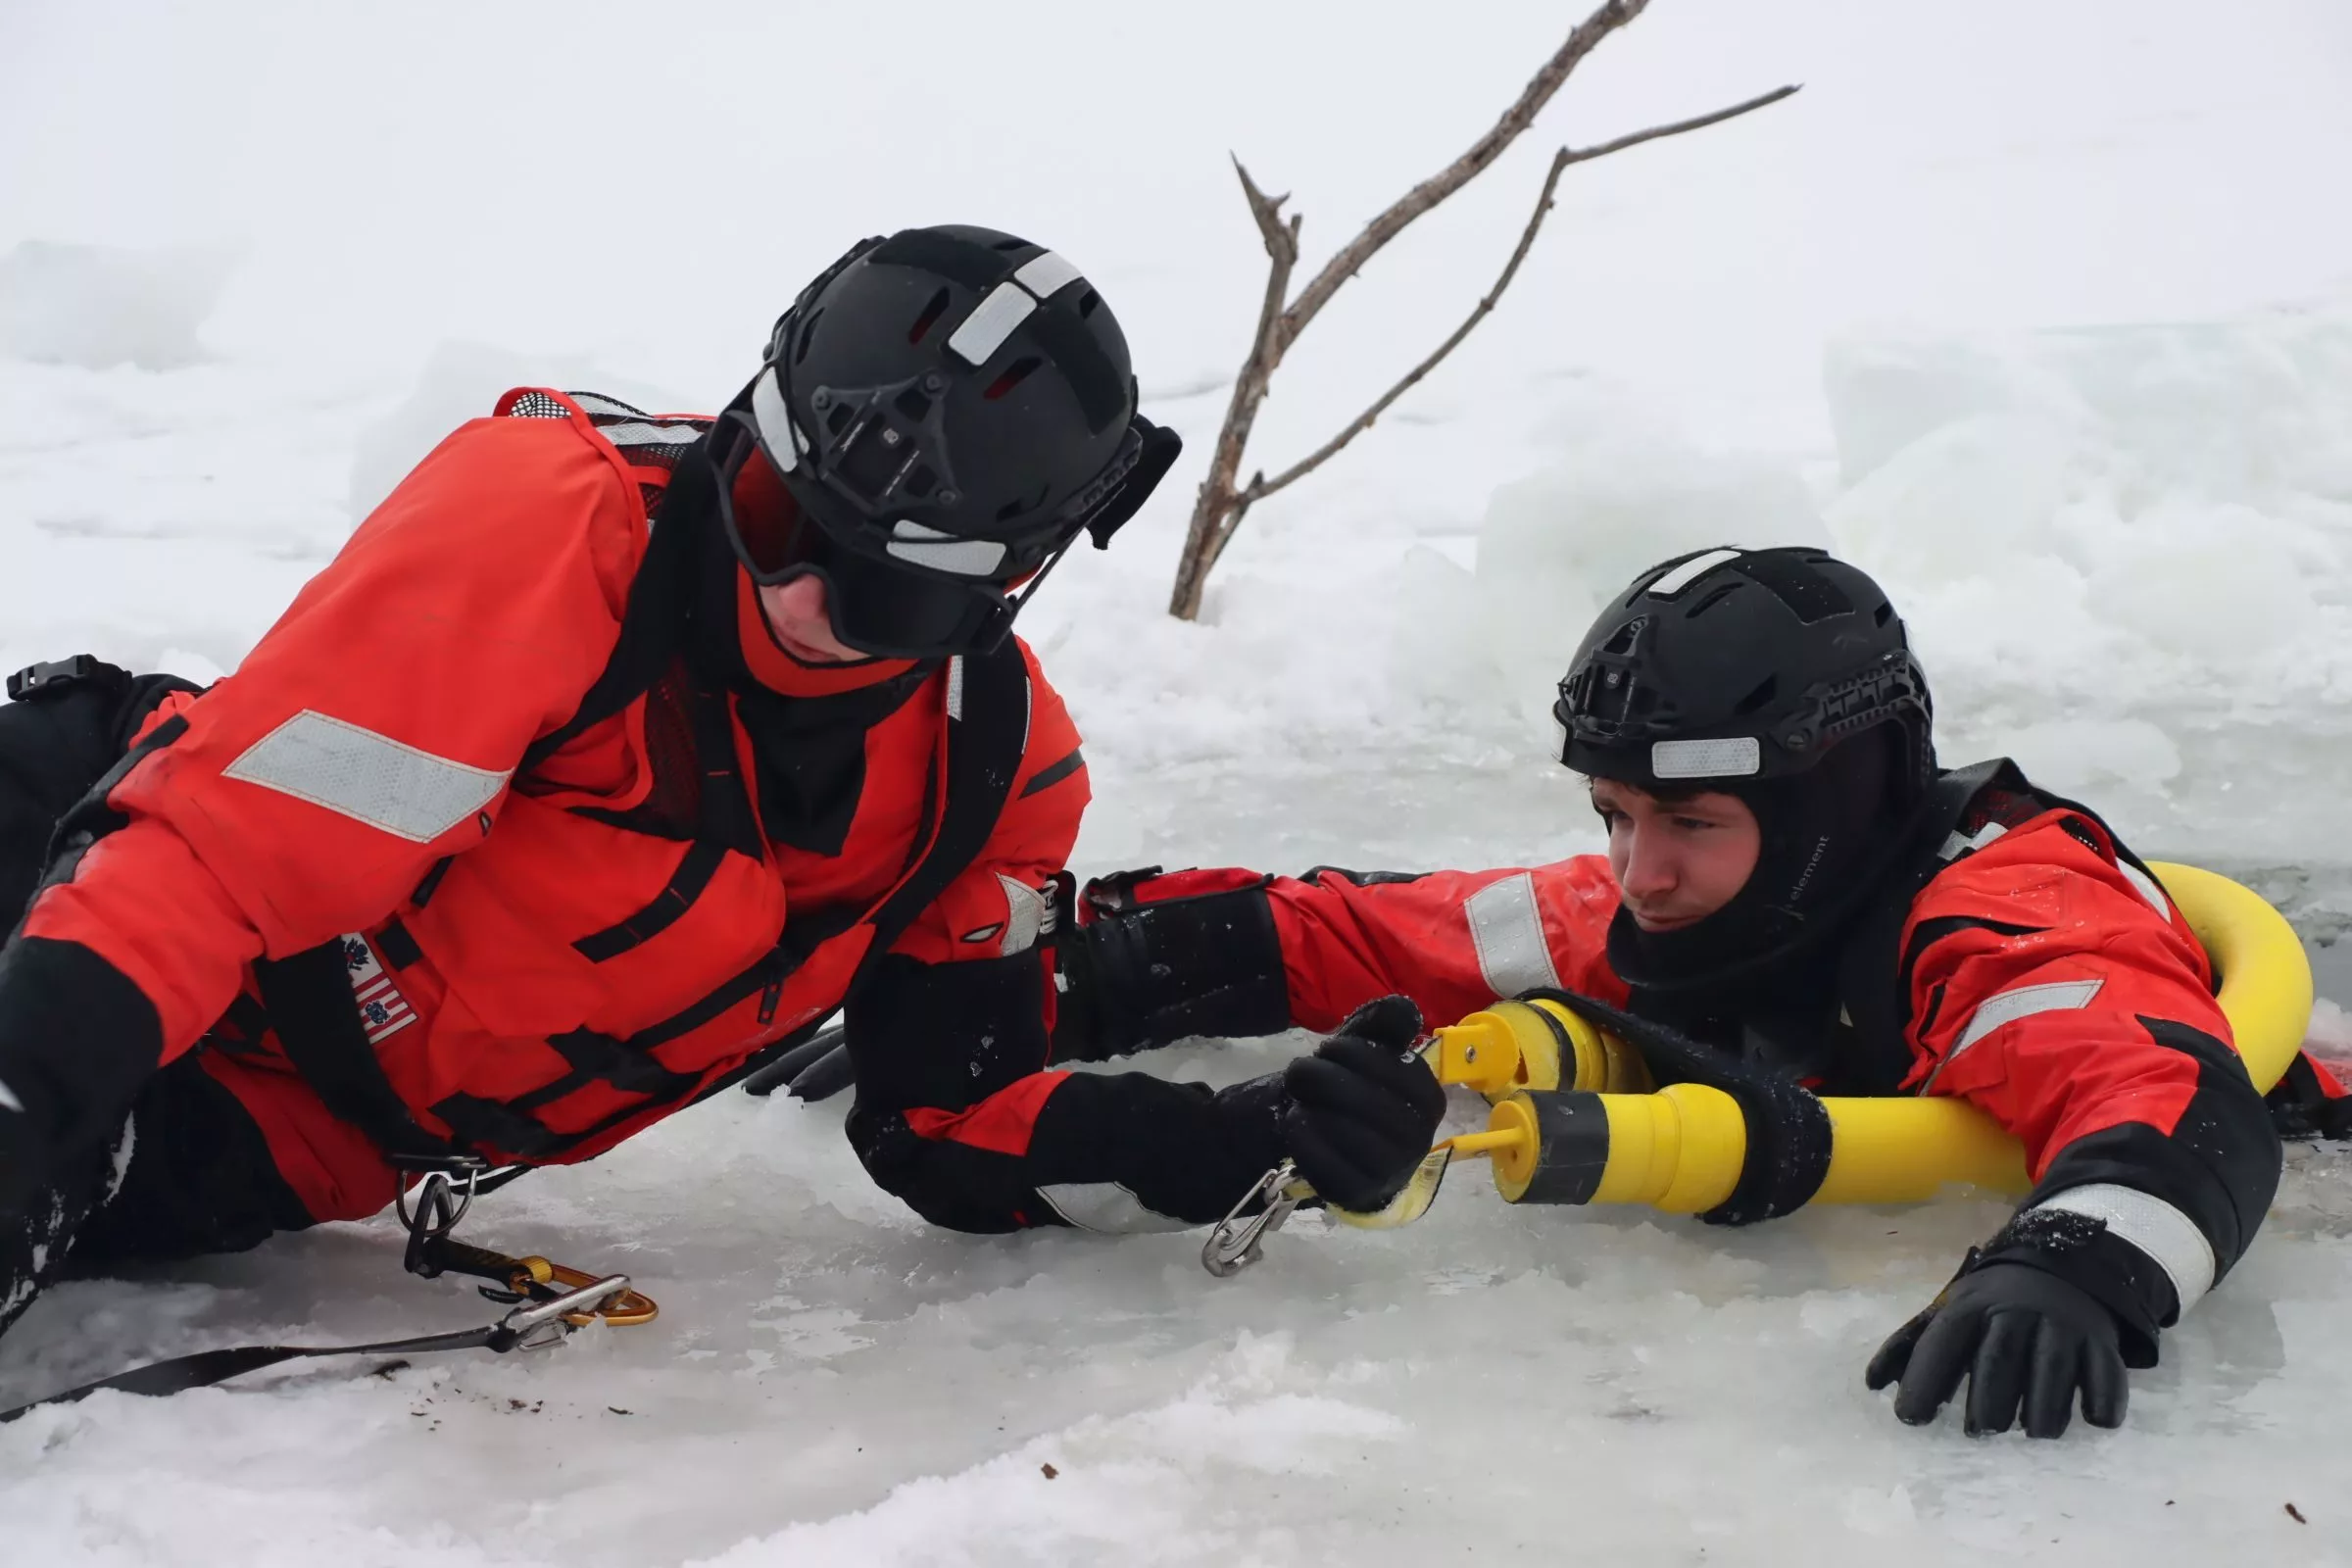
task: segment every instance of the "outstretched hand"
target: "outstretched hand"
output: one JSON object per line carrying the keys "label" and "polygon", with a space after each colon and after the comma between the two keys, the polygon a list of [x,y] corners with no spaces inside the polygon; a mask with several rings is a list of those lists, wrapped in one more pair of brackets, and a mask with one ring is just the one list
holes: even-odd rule
{"label": "outstretched hand", "polygon": [[1873,1392],[1896,1384],[1895,1415],[1909,1425],[1928,1424],[1968,1380],[1964,1429],[1972,1436],[2005,1432],[2022,1416],[2029,1437],[2056,1438],[2067,1430],[2080,1393],[2082,1415],[2094,1427],[2118,1428],[2126,1413],[2129,1386],[2115,1314],[2080,1286],[2031,1263],[1996,1259],[1976,1264],[1973,1259],[1933,1303],[1896,1331],[1874,1355],[1865,1374]]}

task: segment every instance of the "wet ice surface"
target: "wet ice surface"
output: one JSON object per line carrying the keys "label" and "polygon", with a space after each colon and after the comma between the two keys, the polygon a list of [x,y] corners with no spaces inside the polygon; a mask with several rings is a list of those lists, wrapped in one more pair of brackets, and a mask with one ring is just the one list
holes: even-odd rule
{"label": "wet ice surface", "polygon": [[[1832,542],[1889,584],[1929,662],[1949,760],[2012,751],[2038,779],[2095,802],[2141,853],[2230,871],[2280,903],[2314,945],[2323,996],[2352,993],[2352,324],[2339,302],[2352,236],[2278,151],[2352,149],[2333,15],[2282,0],[2239,7],[2219,36],[2190,6],[1770,8],[1662,0],[1497,173],[1369,269],[1282,373],[1251,461],[1303,452],[1456,321],[1520,220],[1547,151],[1803,78],[1780,116],[1580,170],[1498,318],[1342,460],[1251,515],[1194,627],[1160,614],[1177,542],[1260,278],[1224,149],[1306,207],[1314,255],[1459,145],[1557,39],[1555,7],[1490,7],[1478,47],[1433,52],[1422,11],[1374,9],[1344,38],[1304,10],[1200,4],[1096,58],[1099,6],[974,32],[968,8],[794,18],[792,55],[866,64],[792,74],[811,123],[858,125],[865,157],[775,131],[773,8],[716,8],[723,53],[648,52],[639,14],[578,5],[573,31],[478,8],[404,7],[400,25],[244,0],[245,28],[44,9],[0,70],[1,183],[0,316],[0,668],[83,650],[207,679],[227,671],[406,466],[513,381],[550,380],[690,409],[725,396],[786,291],[858,232],[944,217],[1034,227],[1101,280],[1135,342],[1149,409],[1192,442],[1185,466],[1110,553],[1074,555],[1023,623],[1085,732],[1095,793],[1077,869],[1152,863],[1411,868],[1541,861],[1597,845],[1576,783],[1545,760],[1549,690],[1598,597],[1663,554],[1726,540]],[[1193,1238],[954,1237],[927,1230],[864,1180],[838,1134],[842,1108],[727,1096],[585,1169],[542,1172],[483,1204],[467,1235],[634,1276],[664,1313],[542,1356],[314,1365],[163,1402],[107,1396],[0,1429],[0,1541],[23,1563],[484,1564],[1584,1561],[1614,1563],[2352,1561],[2352,1155],[2298,1148],[2261,1241],[2133,1381],[2130,1425],[2046,1446],[1901,1428],[1860,1380],[1869,1353],[2003,1216],[1972,1195],[1907,1210],[1819,1210],[1737,1234],[1645,1214],[1510,1208],[1469,1164],[1418,1227],[1362,1235],[1300,1216],[1242,1279],[1209,1280]],[[381,1220],[279,1239],[246,1255],[56,1291],[0,1344],[0,1402],[197,1348],[348,1342],[488,1321],[465,1287],[410,1281]],[[1065,115],[1013,115],[945,145],[924,116],[874,117],[872,62],[906,62],[903,35],[948,36],[973,79],[1035,79],[1119,137],[1073,137]],[[617,103],[684,137],[776,159],[784,211],[744,200],[740,166],[615,134],[563,168],[551,126],[614,126]],[[1159,1052],[1146,1069],[1221,1081],[1272,1068],[1305,1040]],[[1333,110],[1402,79],[1412,106],[1333,132]],[[2001,134],[1984,133],[1983,83],[2004,82]],[[614,188],[670,218],[615,224]]]}
{"label": "wet ice surface", "polygon": [[[2352,1295],[2352,1157],[2342,1149],[2297,1149],[2263,1238],[2232,1277],[2166,1339],[2162,1368],[2134,1376],[2128,1428],[2052,1445],[1969,1441],[1952,1422],[1908,1432],[1860,1384],[1867,1355],[2004,1216],[2003,1204],[1964,1195],[1922,1208],[1821,1210],[1736,1234],[1649,1213],[1511,1208],[1476,1163],[1453,1172],[1433,1215],[1409,1231],[1364,1235],[1300,1215],[1239,1280],[1204,1275],[1197,1236],[957,1238],[927,1230],[867,1184],[838,1132],[843,1107],[725,1096],[585,1169],[542,1172],[485,1202],[467,1233],[503,1248],[628,1273],[663,1306],[654,1326],[587,1333],[549,1356],[425,1358],[383,1376],[335,1361],[159,1403],[108,1396],[0,1431],[0,1513],[66,1561],[276,1561],[289,1539],[359,1563],[1404,1561],[1480,1549],[1631,1562],[2120,1559],[2329,1561],[2346,1519],[2346,1457],[2330,1436],[2352,1392],[2342,1313]],[[0,1345],[0,1390],[32,1393],[149,1357],[235,1342],[377,1338],[488,1320],[465,1288],[405,1280],[394,1226],[337,1225],[154,1279],[61,1288]],[[1364,864],[1486,860],[1541,832],[1559,796],[1544,773],[1386,775],[1372,786],[1303,768],[1260,781],[1319,808],[1288,827],[1200,805],[1235,794],[1170,780],[1171,825],[1143,834],[1147,858],[1202,843],[1246,861],[1300,865],[1361,845]],[[1138,1066],[1222,1082],[1273,1067],[1306,1038],[1156,1052]],[[178,1520],[207,1517],[201,1550]]]}

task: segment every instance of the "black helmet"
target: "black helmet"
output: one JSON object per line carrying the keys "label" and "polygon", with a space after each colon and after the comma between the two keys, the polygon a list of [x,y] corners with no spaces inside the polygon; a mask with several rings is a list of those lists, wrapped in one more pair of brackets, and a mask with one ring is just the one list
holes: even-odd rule
{"label": "black helmet", "polygon": [[[775,324],[760,371],[723,416],[711,445],[726,530],[741,562],[761,584],[812,573],[826,580],[836,634],[877,657],[929,657],[995,646],[1025,600],[1011,591],[1040,577],[1084,531],[1102,548],[1150,494],[1181,449],[1178,437],[1141,418],[1125,338],[1111,311],[1074,266],[1041,246],[989,228],[947,224],[862,241],[808,286]],[[747,540],[731,502],[734,478],[755,448],[766,454],[801,514],[781,537]]]}
{"label": "black helmet", "polygon": [[1606,608],[1583,641],[1553,708],[1564,733],[1560,760],[1577,771],[1648,788],[1724,788],[1807,772],[1842,742],[1885,723],[1900,725],[1903,742],[1894,781],[1907,801],[1926,789],[1935,772],[1929,689],[1887,596],[1868,575],[1815,548],[1795,547],[1749,551],[1725,547],[1686,555],[1648,569]]}

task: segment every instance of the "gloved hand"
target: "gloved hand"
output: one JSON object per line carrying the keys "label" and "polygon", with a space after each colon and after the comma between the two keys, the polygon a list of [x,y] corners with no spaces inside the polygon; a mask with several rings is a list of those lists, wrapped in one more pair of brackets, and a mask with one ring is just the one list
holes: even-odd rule
{"label": "gloved hand", "polygon": [[[824,1099],[849,1084],[852,1079],[843,1024],[836,1021],[744,1080],[744,1091],[763,1098],[778,1088],[787,1088],[798,1099]],[[810,1086],[804,1091],[804,1080]]]}
{"label": "gloved hand", "polygon": [[1930,1423],[1968,1378],[1964,1430],[1972,1436],[2008,1431],[2022,1410],[2029,1437],[2055,1438],[2066,1432],[2080,1391],[2083,1417],[2094,1426],[2113,1429],[2122,1423],[2129,1399],[2118,1318],[2083,1287],[2023,1259],[1984,1261],[1975,1252],[1937,1299],[1889,1337],[1869,1362],[1865,1382],[1873,1392],[1897,1383],[1894,1412],[1912,1426]]}
{"label": "gloved hand", "polygon": [[1445,1089],[1412,1048],[1423,1027],[1418,1007],[1407,998],[1391,995],[1360,1006],[1310,1055],[1292,1060],[1282,1075],[1287,1101],[1279,1119],[1284,1146],[1302,1177],[1331,1204],[1353,1211],[1378,1210],[1401,1190],[1429,1151],[1446,1106]]}

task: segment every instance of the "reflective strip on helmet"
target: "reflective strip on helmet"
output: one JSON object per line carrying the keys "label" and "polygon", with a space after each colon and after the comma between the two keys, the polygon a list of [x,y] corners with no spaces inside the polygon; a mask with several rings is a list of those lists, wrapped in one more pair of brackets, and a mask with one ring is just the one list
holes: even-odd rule
{"label": "reflective strip on helmet", "polygon": [[965,576],[986,577],[1000,569],[1008,548],[1001,541],[960,538],[904,518],[894,526],[894,536],[885,547],[888,555],[922,566]]}
{"label": "reflective strip on helmet", "polygon": [[1761,747],[1755,736],[1692,740],[1654,742],[1651,751],[1651,773],[1660,780],[1750,776],[1761,772]]}
{"label": "reflective strip on helmet", "polygon": [[1560,982],[1545,940],[1532,873],[1522,872],[1494,882],[1465,901],[1463,906],[1482,975],[1496,997],[1510,997],[1538,987],[1559,989]]}
{"label": "reflective strip on helmet", "polygon": [[1049,906],[1046,899],[1038,890],[1000,872],[997,876],[1007,903],[1008,915],[1004,924],[1000,956],[1010,956],[1026,951],[1034,946],[1044,925]]}
{"label": "reflective strip on helmet", "polygon": [[770,368],[755,379],[752,390],[752,412],[764,448],[771,462],[785,472],[798,466],[797,433],[779,386],[780,372]]}
{"label": "reflective strip on helmet", "polygon": [[1720,548],[1694,557],[1675,567],[1651,583],[1644,591],[1653,597],[1670,598],[1687,588],[1698,578],[1716,567],[1744,554],[1742,550],[1735,548]]}
{"label": "reflective strip on helmet", "polygon": [[1014,279],[1041,301],[1049,299],[1061,288],[1081,278],[1081,271],[1057,253],[1049,250],[1023,265],[1014,274]]}
{"label": "reflective strip on helmet", "polygon": [[2103,987],[2103,978],[2079,981],[2051,982],[2016,988],[1996,994],[1979,1006],[1955,1044],[1921,1088],[1923,1094],[1931,1090],[1942,1071],[1978,1043],[2007,1023],[2047,1011],[2084,1008]]}
{"label": "reflective strip on helmet", "polygon": [[1010,280],[1000,283],[965,318],[945,345],[975,368],[983,365],[1037,307],[1037,300]]}
{"label": "reflective strip on helmet", "polygon": [[2182,1313],[2210,1290],[2218,1269],[2212,1242],[2195,1222],[2176,1206],[2149,1194],[2117,1184],[2097,1183],[2066,1190],[2034,1206],[2033,1212],[2064,1211],[2103,1220],[2108,1232],[2133,1246],[2158,1265],[2172,1281]]}
{"label": "reflective strip on helmet", "polygon": [[483,769],[440,757],[315,710],[305,710],[254,744],[224,769],[221,775],[300,799],[411,842],[428,844],[479,811],[504,789],[510,771]]}
{"label": "reflective strip on helmet", "polygon": [[25,1110],[22,1102],[4,1081],[0,1081],[0,1108],[22,1113]]}
{"label": "reflective strip on helmet", "polygon": [[1069,1183],[1039,1186],[1036,1191],[1061,1218],[1076,1229],[1110,1234],[1165,1233],[1196,1228],[1196,1222],[1162,1214],[1146,1206],[1131,1190],[1115,1182]]}

